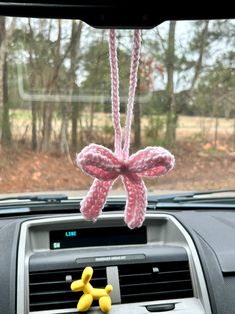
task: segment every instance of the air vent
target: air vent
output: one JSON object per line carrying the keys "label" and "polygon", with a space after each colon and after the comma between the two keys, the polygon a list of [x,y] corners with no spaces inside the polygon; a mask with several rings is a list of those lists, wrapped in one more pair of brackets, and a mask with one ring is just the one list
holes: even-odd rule
{"label": "air vent", "polygon": [[138,264],[122,265],[118,266],[119,270],[121,297],[122,303],[126,303],[146,301],[171,299],[193,297],[193,292],[189,268],[188,262],[182,262],[168,262],[156,263]]}
{"label": "air vent", "polygon": [[[71,276],[73,281],[81,278],[82,271],[83,269],[71,269],[69,270],[61,270],[53,271],[31,272],[29,276],[29,290],[30,312],[36,311],[51,310],[70,308],[76,308],[79,297],[83,294],[78,292],[72,292],[70,289],[70,283],[66,281],[66,277]],[[107,284],[106,273],[106,267],[95,267],[93,277],[90,283],[96,287],[103,287]]]}
{"label": "air vent", "polygon": [[[118,265],[121,296],[121,303],[126,303],[159,300],[193,297],[193,292],[188,261],[178,261],[176,262],[171,262],[132,264]],[[79,298],[82,294],[82,292],[75,293],[70,290],[70,282],[66,281],[66,278],[72,278],[73,281],[81,278],[82,268],[80,269],[61,270],[51,271],[31,272],[29,276],[30,283],[29,290],[30,312],[48,310],[67,309],[76,308],[77,303]],[[91,284],[97,287],[103,287],[107,284],[106,271],[106,267],[94,267],[94,272]]]}

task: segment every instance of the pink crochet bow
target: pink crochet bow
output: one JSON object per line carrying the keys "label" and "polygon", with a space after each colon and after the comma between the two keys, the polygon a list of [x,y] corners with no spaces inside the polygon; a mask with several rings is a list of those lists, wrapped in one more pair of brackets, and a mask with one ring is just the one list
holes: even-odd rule
{"label": "pink crochet bow", "polygon": [[128,97],[127,111],[123,149],[122,146],[122,135],[120,122],[119,85],[119,80],[115,30],[110,30],[109,43],[112,89],[112,107],[113,121],[115,132],[115,153],[101,145],[91,144],[83,149],[76,157],[76,166],[80,167],[83,171],[95,178],[95,179],[86,197],[82,200],[80,209],[85,218],[89,220],[95,221],[100,214],[105,204],[108,192],[117,178],[121,176],[127,195],[127,200],[124,215],[125,221],[129,228],[133,228],[140,227],[144,221],[147,202],[147,190],[142,177],[146,176],[149,177],[163,175],[173,168],[175,160],[173,155],[168,151],[161,147],[148,147],[134,154],[129,157],[131,123],[133,115],[134,98],[137,80],[137,73],[139,60],[141,41],[141,34],[140,30],[135,30],[130,75],[130,83]]}

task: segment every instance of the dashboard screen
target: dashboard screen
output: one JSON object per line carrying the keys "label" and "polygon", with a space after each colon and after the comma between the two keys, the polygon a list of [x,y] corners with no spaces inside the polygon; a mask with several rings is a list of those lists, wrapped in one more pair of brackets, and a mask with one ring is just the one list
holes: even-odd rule
{"label": "dashboard screen", "polygon": [[137,229],[131,230],[126,227],[107,227],[103,228],[81,229],[72,229],[64,230],[50,231],[50,249],[54,250],[59,249],[82,247],[102,246],[115,245],[143,244],[147,243],[146,227],[144,226]]}

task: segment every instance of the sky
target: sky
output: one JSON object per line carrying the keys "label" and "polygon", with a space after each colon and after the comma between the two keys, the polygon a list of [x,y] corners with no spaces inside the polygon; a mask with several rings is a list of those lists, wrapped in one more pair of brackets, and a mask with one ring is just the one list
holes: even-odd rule
{"label": "sky", "polygon": [[[178,21],[176,25],[176,47],[177,55],[182,56],[185,52],[193,36],[192,21]],[[108,30],[98,30],[93,28],[86,24],[83,29],[81,40],[81,49],[83,53],[88,49],[91,42],[102,37],[108,39]],[[143,43],[148,39],[155,39],[157,31],[164,40],[167,39],[169,24],[169,22],[164,22],[156,28],[149,30],[143,30]],[[188,87],[188,83],[193,74],[193,71],[188,71],[185,77],[185,73],[175,73],[174,77],[176,93]],[[131,51],[132,43],[130,30],[118,30],[118,39],[122,48]],[[221,41],[219,50],[217,46],[212,47],[212,53],[207,60],[207,64],[213,64],[220,53],[229,48]],[[70,36],[71,28],[71,21],[67,20],[62,20],[62,36],[64,44],[67,43]],[[157,90],[165,89],[167,77],[165,72],[163,76],[159,75],[156,73],[154,81],[154,89]],[[86,72],[81,66],[77,72],[77,81],[78,87],[86,78]],[[57,29],[57,20],[54,20],[51,25],[50,40],[55,41],[58,33]],[[31,19],[32,26],[36,25],[40,21],[40,25],[46,34],[48,27],[48,21],[36,19]],[[22,85],[23,79],[19,77],[18,84],[22,97],[30,97],[29,93],[24,88]],[[17,27],[23,27],[27,32],[28,24],[28,19],[23,18],[21,19],[17,19]],[[47,95],[40,93],[36,96],[37,102],[40,97],[44,99]],[[186,56],[193,60],[197,59],[197,55],[190,54]],[[74,101],[78,101],[79,96],[83,98],[87,95],[75,95]],[[147,52],[148,48],[143,44],[142,52]],[[69,59],[65,60],[65,65],[69,67]],[[61,99],[65,100],[65,98],[70,96],[62,95]],[[107,91],[106,97],[110,97],[110,91]],[[55,95],[55,99],[58,101],[60,95]],[[18,75],[22,75],[23,71],[18,71]],[[87,101],[90,102],[91,98],[87,97]],[[31,95],[33,101],[35,95]],[[7,23],[10,24],[10,17]],[[47,57],[45,54],[45,63]]]}

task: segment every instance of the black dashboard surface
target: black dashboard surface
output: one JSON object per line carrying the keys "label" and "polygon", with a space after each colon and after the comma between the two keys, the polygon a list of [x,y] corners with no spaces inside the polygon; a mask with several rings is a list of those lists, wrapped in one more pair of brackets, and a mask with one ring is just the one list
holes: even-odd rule
{"label": "black dashboard surface", "polygon": [[[226,313],[230,314],[235,312],[235,300],[234,296],[235,286],[235,225],[233,221],[235,221],[235,211],[227,210],[216,211],[212,210],[198,211],[192,210],[178,211],[171,210],[163,212],[174,216],[185,228],[191,236],[196,246],[200,258],[206,281],[213,313]],[[16,314],[16,304],[15,300],[16,290],[16,280],[17,252],[20,228],[21,224],[26,220],[43,217],[38,215],[34,217],[11,218],[0,219],[0,248],[1,252],[0,257],[0,313],[9,314]]]}
{"label": "black dashboard surface", "polygon": [[211,249],[214,253],[219,263],[222,273],[230,273],[235,272],[235,215],[234,211],[229,211],[225,210],[219,211],[213,211],[209,210],[207,211],[184,211],[178,212],[174,214],[177,219],[181,222],[190,233],[204,241]]}
{"label": "black dashboard surface", "polygon": [[188,231],[192,238],[198,251],[205,277],[209,293],[211,305],[214,313],[235,313],[235,244],[235,227],[234,223],[235,219],[235,212],[226,210],[218,211],[209,210],[205,211],[180,211],[173,213],[175,217],[185,228]]}

